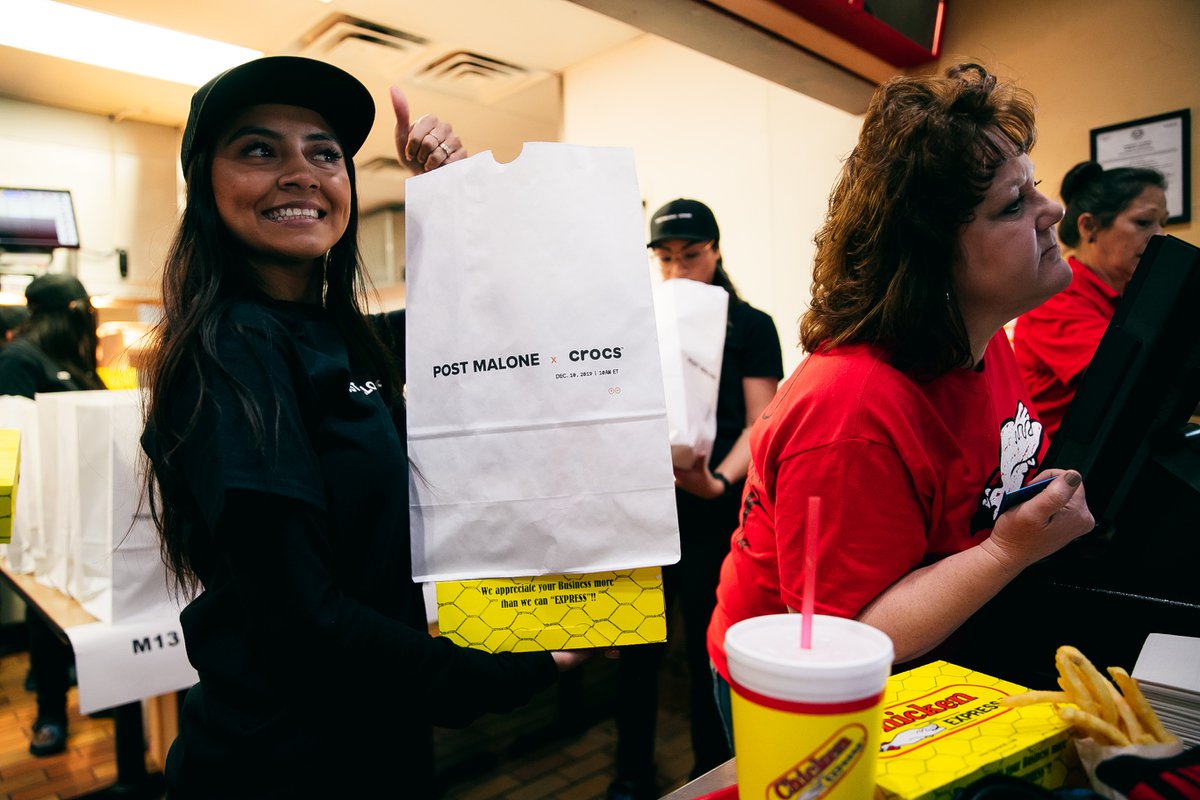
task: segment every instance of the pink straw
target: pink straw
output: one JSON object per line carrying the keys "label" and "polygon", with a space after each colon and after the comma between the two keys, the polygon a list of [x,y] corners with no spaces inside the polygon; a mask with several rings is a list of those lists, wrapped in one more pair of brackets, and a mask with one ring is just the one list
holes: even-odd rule
{"label": "pink straw", "polygon": [[804,557],[804,582],[801,612],[801,649],[811,649],[812,623],[815,607],[815,590],[817,551],[819,539],[821,503],[821,497],[810,497],[808,503],[808,511]]}

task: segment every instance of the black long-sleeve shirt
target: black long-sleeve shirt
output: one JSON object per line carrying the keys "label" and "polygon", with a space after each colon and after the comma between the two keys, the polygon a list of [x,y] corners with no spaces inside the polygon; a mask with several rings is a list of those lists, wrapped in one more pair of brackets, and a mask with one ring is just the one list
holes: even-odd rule
{"label": "black long-sleeve shirt", "polygon": [[[428,636],[420,588],[411,581],[407,454],[397,425],[372,376],[354,373],[336,330],[319,307],[265,301],[235,305],[223,320],[219,341],[220,363],[203,367],[204,387],[197,380],[171,404],[177,432],[195,415],[195,427],[177,454],[186,478],[179,486],[163,486],[164,499],[184,514],[190,557],[205,590],[181,614],[189,657],[201,677],[185,705],[180,734],[167,762],[172,797],[422,796],[429,769],[428,724],[461,725],[485,712],[512,709],[555,680],[556,670],[548,653],[486,654]],[[262,409],[259,435],[249,422],[246,400]],[[146,437],[152,459],[162,458]]]}

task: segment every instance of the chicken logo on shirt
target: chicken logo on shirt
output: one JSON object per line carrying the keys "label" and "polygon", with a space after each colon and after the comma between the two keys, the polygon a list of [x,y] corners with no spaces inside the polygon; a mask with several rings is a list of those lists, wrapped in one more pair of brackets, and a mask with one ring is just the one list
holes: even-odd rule
{"label": "chicken logo on shirt", "polygon": [[979,506],[971,521],[971,536],[992,528],[998,515],[1000,503],[1005,493],[1021,487],[1024,483],[1027,474],[1037,469],[1038,457],[1044,436],[1042,423],[1030,417],[1028,410],[1022,402],[1018,401],[1014,416],[1004,421],[1000,430],[999,468],[993,471],[982,491]]}

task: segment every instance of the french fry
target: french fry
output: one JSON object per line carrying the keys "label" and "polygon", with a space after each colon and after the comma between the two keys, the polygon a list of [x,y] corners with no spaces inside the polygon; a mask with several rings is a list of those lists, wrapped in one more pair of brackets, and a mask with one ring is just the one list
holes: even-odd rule
{"label": "french fry", "polygon": [[1068,703],[1072,702],[1064,691],[1043,691],[1037,690],[1001,698],[1001,703],[1006,706],[1017,707],[1032,705],[1042,703]]}
{"label": "french fry", "polygon": [[1055,652],[1055,662],[1059,672],[1057,683],[1062,691],[1030,691],[1000,699],[1004,705],[1014,707],[1045,703],[1055,704],[1058,715],[1074,727],[1081,734],[1092,738],[1102,745],[1128,746],[1134,744],[1175,743],[1179,740],[1165,728],[1141,691],[1137,682],[1121,667],[1108,667],[1109,680],[1075,647],[1063,645]]}
{"label": "french fry", "polygon": [[1058,649],[1064,652],[1067,658],[1078,670],[1079,675],[1096,706],[1096,714],[1108,724],[1115,726],[1119,723],[1118,711],[1109,689],[1108,682],[1088,659],[1076,648],[1068,645],[1064,645]]}
{"label": "french fry", "polygon": [[1123,669],[1119,667],[1109,667],[1108,670],[1113,679],[1120,688],[1124,697],[1143,726],[1158,742],[1171,743],[1178,741],[1176,737],[1167,731],[1146,699],[1136,681]]}
{"label": "french fry", "polygon": [[1153,736],[1146,733],[1129,703],[1112,682],[1105,680],[1104,683],[1111,695],[1116,706],[1120,722],[1119,727],[1127,735],[1131,742],[1138,743],[1146,735],[1153,740]]}
{"label": "french fry", "polygon": [[1061,706],[1056,711],[1062,719],[1102,745],[1128,746],[1130,742],[1129,738],[1116,727],[1095,715],[1070,706]]}
{"label": "french fry", "polygon": [[1065,648],[1060,647],[1056,653],[1056,663],[1063,683],[1062,687],[1072,702],[1081,710],[1096,717],[1100,717],[1100,712],[1098,706],[1091,696],[1088,686],[1076,664],[1071,660]]}

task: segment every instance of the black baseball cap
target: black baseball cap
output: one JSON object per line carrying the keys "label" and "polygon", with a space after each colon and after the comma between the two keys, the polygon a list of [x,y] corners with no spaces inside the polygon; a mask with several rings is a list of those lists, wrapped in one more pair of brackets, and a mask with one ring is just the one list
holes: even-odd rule
{"label": "black baseball cap", "polygon": [[73,301],[89,301],[89,295],[80,281],[73,276],[63,273],[47,273],[34,278],[27,286],[25,291],[26,303],[31,313],[66,311]]}
{"label": "black baseball cap", "polygon": [[674,239],[693,241],[706,241],[719,242],[719,227],[711,209],[703,203],[694,199],[679,198],[669,202],[656,211],[651,218],[649,247],[653,247],[662,241]]}
{"label": "black baseball cap", "polygon": [[29,318],[29,312],[27,308],[23,306],[0,306],[0,337],[2,337],[10,331],[14,331]]}
{"label": "black baseball cap", "polygon": [[232,68],[215,77],[194,93],[182,141],[181,162],[185,176],[195,155],[209,145],[219,129],[232,117],[247,107],[260,104],[281,104],[298,106],[316,111],[329,123],[349,158],[356,153],[370,133],[374,118],[374,104],[370,93],[360,81],[345,71],[321,61],[295,56],[274,56],[257,59]]}

